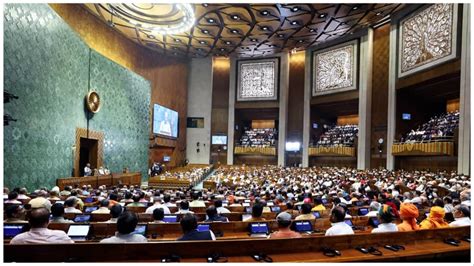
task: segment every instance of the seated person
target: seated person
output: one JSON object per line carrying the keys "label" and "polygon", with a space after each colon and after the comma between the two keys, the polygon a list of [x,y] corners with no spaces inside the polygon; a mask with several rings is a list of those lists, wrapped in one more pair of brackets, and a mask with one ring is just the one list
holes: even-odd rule
{"label": "seated person", "polygon": [[55,190],[51,190],[53,191],[50,191],[49,196],[47,199],[51,201],[52,200],[60,200],[59,196],[58,198],[59,192]]}
{"label": "seated person", "polygon": [[111,193],[109,196],[109,205],[108,207],[110,208],[115,205],[119,203],[118,200],[118,195],[114,193]]}
{"label": "seated person", "polygon": [[109,214],[110,212],[109,207],[108,209],[109,204],[109,200],[105,199],[101,201],[100,202],[100,208],[92,212],[93,214],[98,213]]}
{"label": "seated person", "polygon": [[182,218],[180,222],[182,230],[184,234],[180,238],[176,239],[179,241],[200,240],[216,240],[214,233],[211,230],[207,231],[203,231],[201,232],[197,230],[197,220],[194,214],[188,213],[187,212]]}
{"label": "seated person", "polygon": [[398,227],[398,231],[408,231],[419,230],[419,226],[417,223],[417,219],[419,215],[419,211],[417,207],[414,204],[410,203],[402,203],[400,206],[400,218],[402,219],[402,223],[398,224],[397,227]]}
{"label": "seated person", "polygon": [[457,205],[454,209],[454,215],[455,221],[451,222],[449,225],[450,227],[463,226],[469,226],[471,225],[470,216],[470,210],[468,206],[464,205],[460,204],[462,205]]}
{"label": "seated person", "polygon": [[314,220],[316,219],[314,215],[311,212],[311,205],[308,203],[303,203],[305,204],[301,205],[301,212],[302,214],[296,217],[295,220]]}
{"label": "seated person", "polygon": [[18,193],[14,191],[13,191],[8,194],[8,200],[3,203],[8,204],[17,204],[21,205],[22,203],[21,201],[17,200],[18,196]]}
{"label": "seated person", "polygon": [[163,208],[155,208],[152,215],[154,220],[152,223],[166,223],[163,221],[165,213]]}
{"label": "seated person", "polygon": [[176,204],[170,202],[171,200],[171,196],[169,194],[165,194],[163,198],[164,203],[164,207],[165,206],[169,207],[167,208],[172,207],[177,207]]}
{"label": "seated person", "polygon": [[36,208],[31,210],[29,214],[29,219],[30,231],[22,233],[14,237],[10,242],[10,244],[31,244],[54,243],[54,244],[61,243],[75,243],[64,231],[58,230],[51,230],[47,228],[49,223],[49,219],[50,213],[47,208],[41,207],[43,208]]}
{"label": "seated person", "polygon": [[332,210],[330,220],[332,224],[332,225],[326,232],[325,236],[341,235],[354,234],[352,227],[347,224],[344,222],[346,214],[344,208],[340,206],[337,206]]}
{"label": "seated person", "polygon": [[301,237],[300,233],[290,230],[291,220],[291,214],[290,214],[286,212],[281,212],[276,218],[278,225],[278,231],[274,232],[270,235],[270,238],[299,238]]}
{"label": "seated person", "polygon": [[231,213],[229,212],[231,211],[226,208],[222,206],[222,202],[221,200],[217,200],[214,202],[215,208],[216,206],[217,211],[219,214],[224,213]]}
{"label": "seated person", "polygon": [[132,197],[133,201],[133,202],[128,204],[128,205],[125,206],[129,207],[143,207],[144,205],[144,204],[140,202],[141,197],[139,196],[141,195],[135,195]]}
{"label": "seated person", "polygon": [[166,205],[161,204],[161,200],[159,196],[156,196],[152,199],[154,200],[154,204],[146,209],[145,213],[153,213],[155,209],[159,208],[163,209],[163,210],[165,214],[169,214],[171,213],[169,209]]}
{"label": "seated person", "polygon": [[187,201],[183,200],[184,201],[181,201],[179,209],[176,213],[177,214],[184,214],[189,213],[193,214],[195,212],[190,211],[189,208],[189,203]]}
{"label": "seated person", "polygon": [[37,193],[37,197],[32,199],[27,203],[31,205],[31,208],[41,208],[43,207],[48,209],[48,211],[50,211],[52,205],[50,201],[46,198],[46,194],[48,194],[44,191],[42,190]]}
{"label": "seated person", "polygon": [[117,205],[113,205],[110,209],[110,213],[111,217],[109,220],[103,222],[106,223],[116,223],[118,219],[118,218],[123,211],[123,207],[119,204],[115,204]]}
{"label": "seated person", "polygon": [[380,203],[376,201],[372,201],[369,206],[370,210],[365,216],[370,217],[377,217],[380,207],[381,209],[381,205]]}
{"label": "seated person", "polygon": [[72,197],[68,199],[64,202],[65,207],[66,207],[64,211],[66,213],[76,213],[81,214],[82,212],[78,209],[76,208],[77,204],[77,199],[74,197]]}
{"label": "seated person", "polygon": [[326,210],[325,206],[323,205],[322,200],[320,197],[315,197],[314,200],[315,207],[312,208],[311,211],[317,211],[322,212]]}
{"label": "seated person", "polygon": [[448,227],[448,223],[444,220],[445,213],[444,208],[437,206],[435,206],[431,208],[429,216],[424,220],[420,223],[420,229],[432,229]]}
{"label": "seated person", "polygon": [[189,203],[190,208],[191,207],[206,207],[205,202],[203,200],[199,200],[199,193],[196,192],[192,193],[192,195],[193,200]]}
{"label": "seated person", "polygon": [[27,223],[27,221],[25,219],[25,211],[22,205],[15,204],[13,205],[6,206],[5,211],[5,212],[7,219],[3,221],[5,222],[3,223]]}
{"label": "seated person", "polygon": [[286,212],[290,214],[291,214],[291,215],[293,219],[297,217],[299,215],[299,211],[294,209],[294,206],[292,202],[290,201],[289,200],[286,204],[287,209]]}
{"label": "seated person", "polygon": [[372,233],[393,232],[397,232],[398,230],[397,224],[392,223],[396,216],[391,206],[384,204],[380,210],[379,211],[378,217],[380,221],[380,223],[377,228],[372,229]]}
{"label": "seated person", "polygon": [[263,205],[259,203],[255,203],[252,208],[252,217],[244,221],[247,222],[256,222],[265,221],[266,219],[262,217],[263,211]]}
{"label": "seated person", "polygon": [[142,235],[133,233],[135,230],[138,223],[138,217],[134,212],[124,211],[119,217],[117,221],[117,230],[116,235],[102,240],[101,239],[100,243],[116,243],[137,242],[147,242],[147,238]]}
{"label": "seated person", "polygon": [[54,223],[74,223],[74,221],[66,219],[64,219],[64,214],[65,212],[63,204],[59,203],[56,203],[52,205],[51,210],[52,218],[51,222]]}
{"label": "seated person", "polygon": [[209,217],[203,222],[227,222],[229,221],[227,217],[221,216],[219,215],[215,206],[209,206],[206,210],[207,217]]}

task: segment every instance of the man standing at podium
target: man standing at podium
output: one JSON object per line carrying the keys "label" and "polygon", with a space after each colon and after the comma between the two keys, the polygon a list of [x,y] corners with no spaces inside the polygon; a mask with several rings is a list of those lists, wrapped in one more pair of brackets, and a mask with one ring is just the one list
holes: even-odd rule
{"label": "man standing at podium", "polygon": [[87,163],[85,167],[84,168],[84,176],[91,176],[92,174],[92,168],[91,170],[90,166],[91,168],[90,163]]}

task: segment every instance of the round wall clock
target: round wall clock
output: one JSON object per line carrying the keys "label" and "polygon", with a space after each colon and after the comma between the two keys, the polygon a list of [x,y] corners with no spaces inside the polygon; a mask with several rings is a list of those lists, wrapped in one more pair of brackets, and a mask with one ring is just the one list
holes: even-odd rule
{"label": "round wall clock", "polygon": [[93,113],[98,113],[100,109],[101,105],[100,97],[97,92],[93,91],[90,91],[86,96],[86,105],[88,110]]}

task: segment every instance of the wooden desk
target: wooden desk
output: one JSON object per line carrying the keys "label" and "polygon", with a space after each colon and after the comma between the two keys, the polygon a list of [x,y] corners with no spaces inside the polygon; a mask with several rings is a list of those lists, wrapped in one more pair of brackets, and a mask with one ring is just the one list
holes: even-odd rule
{"label": "wooden desk", "polygon": [[97,176],[76,177],[58,178],[56,181],[57,186],[62,190],[63,190],[65,186],[75,186],[76,184],[82,187],[84,185],[90,185],[94,188],[97,188],[99,186],[104,185],[108,186],[121,184],[125,185],[129,185],[140,186],[141,184],[141,172],[136,172],[134,173],[112,173],[111,175]]}
{"label": "wooden desk", "polygon": [[[462,241],[459,247],[453,246],[443,243],[442,239],[453,238],[459,239],[470,233],[470,227],[451,228],[390,233],[345,235],[328,237],[319,235],[294,239],[246,239],[211,241],[154,241],[150,243],[105,244],[93,243],[16,245],[4,244],[4,262],[56,262],[60,261],[83,262],[155,262],[166,256],[173,254],[180,256],[182,262],[204,262],[207,255],[217,253],[228,257],[230,262],[254,262],[250,255],[262,252],[272,257],[275,262],[300,262],[391,261],[442,260],[449,258],[469,262],[470,258],[470,243]],[[376,246],[383,252],[383,256],[364,254],[353,249],[357,246]],[[320,250],[323,246],[335,248],[341,251],[342,255],[334,257],[325,257]],[[387,244],[398,244],[403,245],[407,248],[398,252],[394,252],[384,249],[382,246]]]}

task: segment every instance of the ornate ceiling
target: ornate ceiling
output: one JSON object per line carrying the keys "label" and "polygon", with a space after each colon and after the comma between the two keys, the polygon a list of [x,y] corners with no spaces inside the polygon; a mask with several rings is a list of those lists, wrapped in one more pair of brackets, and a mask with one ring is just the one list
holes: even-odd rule
{"label": "ornate ceiling", "polygon": [[[178,34],[169,35],[156,34],[141,27],[140,23],[144,23],[151,18],[163,16],[166,12],[160,14],[152,13],[150,4],[130,4],[131,8],[136,14],[119,13],[110,12],[108,4],[84,4],[85,8],[106,23],[137,43],[161,53],[175,56],[192,57],[223,56],[234,55],[240,57],[257,57],[294,49],[300,50],[356,31],[376,24],[402,8],[404,4],[193,4],[196,22],[193,27],[185,32]],[[132,21],[126,21],[128,15]],[[173,8],[168,8],[170,15]]]}

